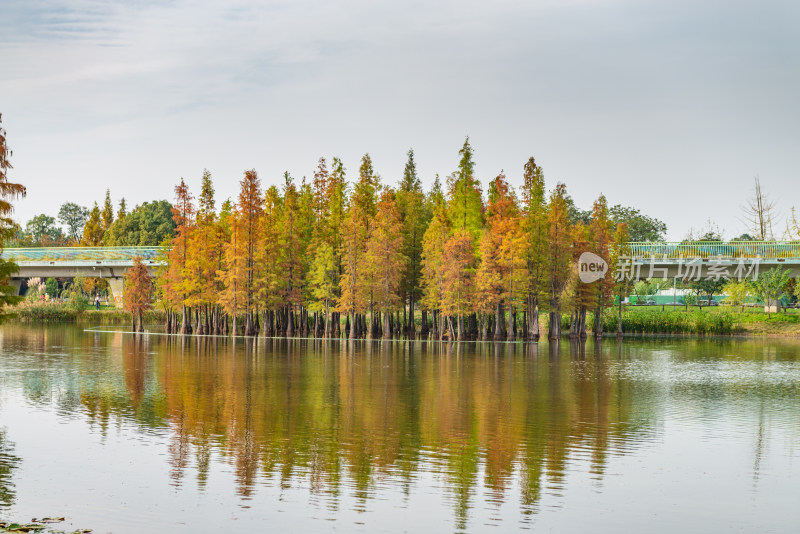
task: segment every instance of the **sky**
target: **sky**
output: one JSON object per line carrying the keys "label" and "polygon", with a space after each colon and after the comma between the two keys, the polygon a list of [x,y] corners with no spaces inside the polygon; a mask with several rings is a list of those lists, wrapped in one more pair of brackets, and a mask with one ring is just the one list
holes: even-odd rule
{"label": "sky", "polygon": [[384,185],[397,184],[409,149],[413,147],[424,186],[455,171],[466,135],[475,150],[476,174],[484,186],[503,170],[514,186],[520,184],[524,162],[532,155],[543,169],[549,188],[563,181],[579,206],[587,209],[601,193],[613,204],[630,205],[666,222],[671,240],[714,223],[728,239],[746,231],[741,209],[751,194],[756,174],[784,218],[800,200],[800,7],[797,1],[682,0],[374,1],[193,1],[1,0],[0,5],[0,111],[13,154],[10,180],[27,185],[28,197],[17,203],[15,217],[22,223],[39,213],[54,215],[67,200],[89,206],[110,188],[114,202],[125,196],[130,207],[148,200],[171,199],[181,177],[197,193],[204,168],[211,170],[219,199],[236,196],[244,170],[255,168],[265,185],[280,184],[287,169],[297,180],[312,176],[319,157],[342,157],[351,180],[356,177],[361,156],[368,151]]}

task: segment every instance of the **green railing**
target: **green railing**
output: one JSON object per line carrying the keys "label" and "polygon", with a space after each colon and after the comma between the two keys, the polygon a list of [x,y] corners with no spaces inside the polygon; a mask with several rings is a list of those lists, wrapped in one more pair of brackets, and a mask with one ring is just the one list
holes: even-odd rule
{"label": "green railing", "polygon": [[52,247],[30,248],[8,248],[3,250],[0,256],[6,260],[10,260],[16,263],[25,262],[102,262],[106,261],[113,262],[132,262],[134,257],[140,257],[145,260],[156,260],[164,248],[157,246],[144,246],[142,247]]}
{"label": "green railing", "polygon": [[[653,256],[657,259],[701,258],[754,258],[759,257],[763,259],[800,259],[800,241],[776,241],[769,242],[753,241],[731,241],[731,242],[633,242],[629,244],[632,257],[638,259],[649,259]],[[132,262],[133,258],[138,256],[145,260],[157,261],[164,248],[157,246],[144,247],[55,247],[33,248],[8,248],[3,250],[0,256],[4,259],[16,262]]]}
{"label": "green railing", "polygon": [[646,259],[653,257],[657,259],[702,258],[755,258],[759,257],[763,259],[800,259],[800,241],[772,241],[768,242],[760,241],[732,241],[730,242],[665,242],[661,243],[633,242],[629,244],[632,257]]}

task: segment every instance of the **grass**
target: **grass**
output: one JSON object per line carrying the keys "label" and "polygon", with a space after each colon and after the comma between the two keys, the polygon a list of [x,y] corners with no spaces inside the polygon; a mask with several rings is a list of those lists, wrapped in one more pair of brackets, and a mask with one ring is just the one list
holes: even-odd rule
{"label": "grass", "polygon": [[[720,307],[689,308],[689,310],[679,307],[673,310],[671,306],[666,306],[662,311],[662,307],[629,307],[623,310],[623,332],[634,334],[700,334],[723,335],[733,334],[750,335],[768,335],[788,337],[800,336],[800,313],[793,309],[778,313],[767,314],[760,308],[746,308],[742,312],[740,308]],[[617,310],[609,310],[604,317],[604,329],[608,332],[617,332]]]}
{"label": "grass", "polygon": [[[108,307],[97,310],[92,307],[83,307],[83,305],[75,305],[68,302],[56,301],[41,302],[37,301],[24,301],[7,311],[18,321],[40,323],[77,322],[95,325],[130,325],[131,317],[129,313],[117,308]],[[145,323],[159,323],[164,321],[164,311],[152,310],[144,314]]]}

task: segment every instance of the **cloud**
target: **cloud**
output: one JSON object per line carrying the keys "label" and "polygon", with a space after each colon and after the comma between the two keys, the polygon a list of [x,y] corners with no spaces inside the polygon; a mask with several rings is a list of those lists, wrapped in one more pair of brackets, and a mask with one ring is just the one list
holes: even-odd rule
{"label": "cloud", "polygon": [[[0,106],[16,152],[15,176],[29,184],[30,197],[19,208],[24,218],[39,210],[55,211],[60,200],[46,187],[64,178],[102,192],[107,185],[133,202],[172,195],[170,184],[182,177],[198,179],[205,166],[216,173],[220,194],[233,196],[242,169],[256,167],[267,183],[278,180],[283,170],[310,175],[318,156],[338,154],[352,170],[363,152],[370,151],[386,183],[399,177],[406,149],[414,146],[425,182],[453,170],[464,135],[471,134],[477,153],[478,171],[484,183],[503,168],[514,181],[531,154],[543,165],[549,182],[566,181],[576,200],[586,206],[602,191],[614,202],[636,205],[667,221],[677,238],[693,223],[679,212],[687,210],[717,219],[722,226],[736,226],[735,216],[722,205],[739,205],[756,172],[773,191],[791,187],[796,166],[792,156],[798,140],[799,39],[793,26],[799,8],[794,3],[601,1],[470,2],[190,2],[12,1],[3,3],[0,19]],[[723,195],[717,206],[707,201]]]}

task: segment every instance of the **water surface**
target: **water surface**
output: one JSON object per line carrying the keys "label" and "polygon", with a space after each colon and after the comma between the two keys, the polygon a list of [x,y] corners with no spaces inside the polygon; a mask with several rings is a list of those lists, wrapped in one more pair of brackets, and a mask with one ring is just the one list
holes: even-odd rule
{"label": "water surface", "polygon": [[658,340],[549,345],[295,340],[195,338],[85,331],[75,326],[36,327],[9,325],[0,327],[0,519],[66,515],[69,527],[89,527],[98,532],[218,532],[233,528],[246,532],[505,532],[526,529],[547,532],[800,532],[800,343],[789,341]]}

